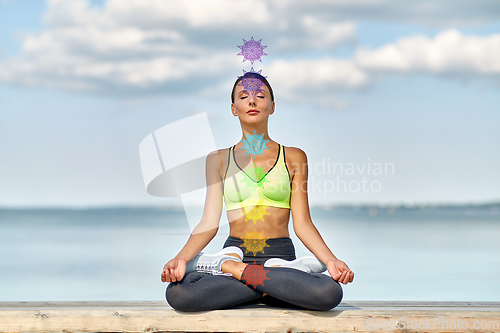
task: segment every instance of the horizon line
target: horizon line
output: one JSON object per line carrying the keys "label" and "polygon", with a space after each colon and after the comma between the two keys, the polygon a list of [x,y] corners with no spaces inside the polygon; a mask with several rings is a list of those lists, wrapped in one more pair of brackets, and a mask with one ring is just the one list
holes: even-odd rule
{"label": "horizon line", "polygon": [[[427,208],[462,207],[484,207],[488,206],[492,207],[497,206],[500,208],[500,200],[489,200],[477,202],[472,201],[468,202],[382,202],[377,203],[373,202],[356,203],[352,202],[336,203],[317,203],[308,205],[312,209],[323,209],[346,208],[368,208],[372,207],[381,208],[406,208],[404,209],[418,208],[422,209]],[[0,210],[77,210],[121,209],[159,209],[184,210],[183,204],[132,204],[122,203],[124,204],[82,205],[0,205]],[[189,208],[202,209],[204,205],[194,205]]]}

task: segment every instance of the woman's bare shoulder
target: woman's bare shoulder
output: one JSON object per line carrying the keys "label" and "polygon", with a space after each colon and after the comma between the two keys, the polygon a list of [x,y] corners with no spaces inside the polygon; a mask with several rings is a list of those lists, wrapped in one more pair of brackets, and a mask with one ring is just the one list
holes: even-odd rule
{"label": "woman's bare shoulder", "polygon": [[295,147],[284,147],[285,155],[285,161],[287,166],[290,173],[291,178],[293,179],[295,175],[298,171],[303,169],[307,164],[307,158],[306,154],[302,149]]}
{"label": "woman's bare shoulder", "polygon": [[207,159],[207,164],[209,164],[213,166],[218,172],[222,179],[223,179],[225,175],[225,171],[228,165],[229,148],[223,148],[225,149],[220,149],[212,151],[208,154]]}
{"label": "woman's bare shoulder", "polygon": [[292,162],[298,163],[307,159],[306,153],[301,149],[297,147],[292,147],[284,146],[286,159]]}
{"label": "woman's bare shoulder", "polygon": [[212,151],[208,154],[208,156],[212,156],[216,157],[220,154],[222,156],[223,156],[227,157],[229,153],[229,149],[231,148],[222,148],[224,149],[219,149]]}
{"label": "woman's bare shoulder", "polygon": [[230,148],[222,148],[224,149],[219,149],[216,151],[215,152],[219,154],[222,159],[223,162],[227,162],[228,156],[229,156],[229,152]]}

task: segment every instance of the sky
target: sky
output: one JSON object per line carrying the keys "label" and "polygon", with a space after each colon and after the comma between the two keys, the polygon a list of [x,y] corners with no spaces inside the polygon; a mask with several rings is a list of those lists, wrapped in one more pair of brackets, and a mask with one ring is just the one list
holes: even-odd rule
{"label": "sky", "polygon": [[[398,1],[392,0],[233,1],[225,0],[184,1],[136,0],[89,1],[85,0],[0,0],[0,207],[77,207],[180,204],[180,198],[161,198],[148,195],[142,176],[138,145],[149,134],[169,123],[206,112],[217,148],[226,148],[241,140],[239,121],[230,114],[230,92],[236,77],[253,68],[262,71],[272,85],[276,100],[276,111],[269,122],[269,137],[283,145],[301,148],[307,155],[309,166],[309,199],[311,204],[396,204],[413,205],[496,202],[500,201],[500,2],[485,0]],[[252,38],[261,41],[267,55],[252,64],[237,55],[243,42]],[[336,163],[337,169],[327,172]]]}

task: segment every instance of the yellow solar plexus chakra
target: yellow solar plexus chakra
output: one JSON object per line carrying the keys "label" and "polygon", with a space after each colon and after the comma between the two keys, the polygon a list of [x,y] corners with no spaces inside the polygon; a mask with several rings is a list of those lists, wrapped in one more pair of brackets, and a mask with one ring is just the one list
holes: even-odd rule
{"label": "yellow solar plexus chakra", "polygon": [[264,237],[264,231],[260,232],[257,232],[255,227],[252,232],[245,231],[246,233],[246,237],[243,237],[244,243],[239,247],[245,247],[245,254],[252,252],[254,256],[255,256],[257,252],[261,252],[264,253],[264,248],[266,247],[270,247],[266,242],[266,240],[270,238],[268,238]]}
{"label": "yellow solar plexus chakra", "polygon": [[256,206],[250,207],[242,207],[243,211],[243,215],[245,216],[245,222],[248,221],[252,221],[255,225],[259,219],[260,220],[264,223],[264,216],[266,215],[270,215],[266,210],[266,208],[270,206],[262,205],[265,199],[261,199]]}

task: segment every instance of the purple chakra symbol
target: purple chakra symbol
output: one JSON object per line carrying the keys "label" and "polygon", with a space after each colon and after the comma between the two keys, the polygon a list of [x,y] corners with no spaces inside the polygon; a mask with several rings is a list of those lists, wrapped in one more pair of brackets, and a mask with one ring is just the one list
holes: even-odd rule
{"label": "purple chakra symbol", "polygon": [[[262,92],[261,87],[265,86],[265,84],[260,77],[265,77],[261,75],[262,69],[257,72],[254,71],[253,66],[249,72],[248,72],[244,70],[243,69],[244,75],[238,78],[242,78],[241,82],[237,85],[239,86],[243,86],[245,91],[249,91],[252,95],[256,92]],[[247,73],[251,73],[248,76]],[[253,73],[254,75],[251,74]]]}
{"label": "purple chakra symbol", "polygon": [[243,62],[247,60],[249,60],[253,66],[254,61],[258,60],[262,63],[261,56],[266,55],[268,55],[262,51],[262,50],[268,46],[262,46],[261,43],[262,39],[258,41],[255,41],[252,35],[251,40],[247,41],[243,39],[244,45],[238,46],[242,51],[237,55],[243,55]]}

